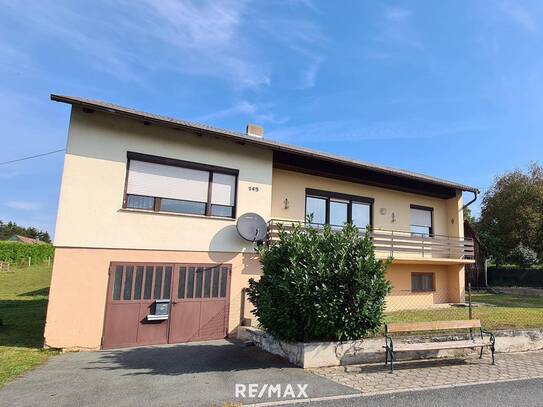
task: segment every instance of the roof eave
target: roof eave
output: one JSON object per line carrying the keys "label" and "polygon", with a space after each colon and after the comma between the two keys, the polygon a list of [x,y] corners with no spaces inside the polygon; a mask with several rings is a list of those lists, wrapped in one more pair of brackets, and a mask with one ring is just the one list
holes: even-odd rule
{"label": "roof eave", "polygon": [[137,120],[177,129],[189,130],[201,134],[205,134],[223,138],[229,138],[241,144],[251,144],[277,151],[280,151],[333,162],[367,170],[379,172],[407,179],[412,179],[442,186],[461,191],[480,193],[477,188],[444,180],[440,180],[432,179],[426,176],[406,173],[399,170],[389,169],[377,166],[367,165],[363,163],[326,154],[302,148],[298,148],[265,139],[255,139],[233,132],[210,128],[205,128],[187,123],[181,123],[174,119],[168,120],[153,115],[149,115],[138,112],[132,112],[127,109],[110,106],[67,96],[52,94],[50,96],[51,100],[64,103],[81,106],[81,107],[119,115]]}

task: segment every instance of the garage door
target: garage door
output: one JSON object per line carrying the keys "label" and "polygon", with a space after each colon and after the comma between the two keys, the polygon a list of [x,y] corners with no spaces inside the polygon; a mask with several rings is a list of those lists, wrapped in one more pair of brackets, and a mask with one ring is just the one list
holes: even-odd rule
{"label": "garage door", "polygon": [[[222,264],[171,264],[113,263],[110,268],[105,320],[102,348],[110,348],[183,342],[224,338],[227,333],[231,266]],[[166,312],[158,312],[157,304],[168,307]]]}

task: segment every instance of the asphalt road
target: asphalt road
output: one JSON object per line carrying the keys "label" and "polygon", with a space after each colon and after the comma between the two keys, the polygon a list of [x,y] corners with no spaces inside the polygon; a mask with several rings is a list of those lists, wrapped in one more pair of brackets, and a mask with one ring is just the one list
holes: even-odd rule
{"label": "asphalt road", "polygon": [[[452,388],[430,390],[363,397],[348,399],[324,401],[311,403],[313,407],[340,407],[363,406],[396,407],[456,407],[460,406],[481,407],[508,407],[512,406],[533,407],[543,407],[543,379],[528,380],[505,382],[490,384],[463,386]],[[297,404],[301,407],[305,404]]]}
{"label": "asphalt road", "polygon": [[[254,347],[246,347],[240,342],[222,340],[167,346],[157,346],[94,352],[69,353],[51,358],[47,363],[0,388],[0,406],[79,406],[114,406],[118,407],[155,406],[222,406],[228,402],[249,404],[263,399],[249,395],[249,385],[254,386],[258,395],[264,385],[280,385],[282,395],[288,390],[286,386],[292,385],[294,394],[298,395],[300,391],[297,385],[305,386],[305,392],[309,398],[355,393],[354,389],[336,383],[293,366],[284,360]],[[245,385],[245,397],[235,397],[236,385]],[[267,398],[267,388],[265,400],[279,400],[274,392]]]}

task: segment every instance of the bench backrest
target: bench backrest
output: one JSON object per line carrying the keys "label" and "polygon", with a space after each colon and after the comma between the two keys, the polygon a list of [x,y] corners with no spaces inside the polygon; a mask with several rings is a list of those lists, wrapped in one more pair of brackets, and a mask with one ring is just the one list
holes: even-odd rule
{"label": "bench backrest", "polygon": [[481,328],[480,320],[453,320],[451,321],[436,321],[426,322],[404,323],[393,323],[385,325],[386,332],[391,333],[407,332],[426,331],[432,331],[447,330],[460,329]]}

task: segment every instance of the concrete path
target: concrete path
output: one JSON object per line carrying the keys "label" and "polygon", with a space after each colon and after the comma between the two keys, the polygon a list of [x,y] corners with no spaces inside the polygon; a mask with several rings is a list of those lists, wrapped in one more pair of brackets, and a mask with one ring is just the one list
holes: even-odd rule
{"label": "concrete path", "polygon": [[[225,340],[177,345],[136,348],[111,351],[70,353],[51,358],[49,362],[0,389],[0,406],[103,406],[107,405],[124,406],[221,406],[227,402],[248,403],[278,399],[274,393],[270,399],[266,390],[263,398],[235,398],[235,384],[282,384],[282,394],[286,389],[286,385],[291,384],[296,395],[300,392],[296,385],[307,385],[306,393],[309,398],[359,393],[354,389],[295,367],[277,357],[253,347],[247,347],[240,343]],[[257,391],[261,390],[263,386],[258,386]]]}

